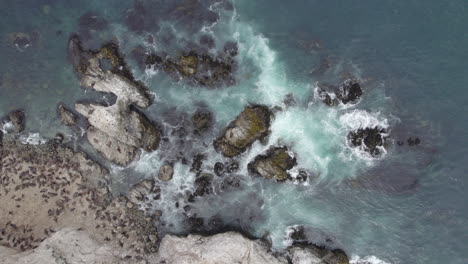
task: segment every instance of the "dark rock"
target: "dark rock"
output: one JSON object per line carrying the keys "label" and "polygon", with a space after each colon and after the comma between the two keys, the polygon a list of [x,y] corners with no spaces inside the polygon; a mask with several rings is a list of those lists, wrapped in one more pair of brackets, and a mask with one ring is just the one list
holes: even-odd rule
{"label": "dark rock", "polygon": [[154,16],[155,12],[151,11],[151,9],[145,6],[144,2],[139,0],[135,0],[134,3],[133,8],[126,12],[125,22],[128,28],[132,31],[137,33],[141,33],[145,31],[153,31],[155,32],[159,30],[158,22],[156,16]]}
{"label": "dark rock", "polygon": [[297,176],[295,177],[290,177],[287,179],[292,180],[298,182],[306,182],[308,178],[308,174],[307,171],[306,171],[302,169],[301,168],[298,172]]}
{"label": "dark rock", "polygon": [[359,83],[355,81],[350,79],[343,82],[341,86],[339,87],[338,91],[328,91],[337,89],[333,86],[329,87],[322,85],[317,89],[317,93],[319,97],[326,105],[331,106],[335,106],[340,103],[346,104],[350,103],[355,104],[359,100],[363,93],[362,89]]}
{"label": "dark rock", "polygon": [[19,50],[23,50],[29,47],[31,44],[32,43],[30,35],[22,32],[18,32],[18,33],[13,34],[13,45],[17,47]]}
{"label": "dark rock", "polygon": [[381,147],[384,147],[386,137],[388,137],[387,130],[383,128],[379,127],[375,127],[373,128],[361,128],[357,130],[349,132],[347,137],[350,142],[352,146],[361,148],[369,153],[374,156],[379,156],[381,153]]}
{"label": "dark rock", "polygon": [[404,145],[404,142],[402,141],[397,141],[397,144],[400,146]]}
{"label": "dark rock", "polygon": [[228,173],[232,173],[238,171],[239,169],[239,164],[238,162],[234,160],[235,161],[228,162],[226,165],[226,170]]}
{"label": "dark rock", "polygon": [[193,195],[196,196],[202,196],[206,194],[209,194],[213,192],[212,183],[213,179],[213,175],[208,173],[202,173],[201,175],[197,176],[197,177],[194,183],[195,185],[195,189],[196,189]]}
{"label": "dark rock", "polygon": [[415,138],[414,144],[417,145],[419,145],[421,142],[422,141],[418,138]]}
{"label": "dark rock", "polygon": [[64,136],[62,133],[57,133],[54,138],[54,142],[58,144],[61,144],[63,141],[65,137]]}
{"label": "dark rock", "polygon": [[359,99],[362,96],[363,92],[360,85],[356,81],[350,80],[346,80],[342,85],[340,88],[340,92],[336,96],[341,100],[343,104],[352,103],[356,103]]}
{"label": "dark rock", "polygon": [[234,57],[238,55],[238,46],[236,42],[226,42],[223,49],[226,54],[230,57]]}
{"label": "dark rock", "polygon": [[287,147],[270,147],[265,154],[257,156],[254,161],[249,163],[248,166],[249,171],[253,173],[261,176],[267,179],[273,179],[281,183],[291,177],[287,171],[293,168],[297,163],[295,158],[290,156],[288,152],[289,152]]}
{"label": "dark rock", "polygon": [[160,167],[158,177],[161,181],[168,181],[172,179],[174,171],[173,172],[173,167],[169,164],[164,164],[164,165]]}
{"label": "dark rock", "polygon": [[202,35],[200,38],[199,42],[202,46],[206,46],[207,48],[211,49],[215,47],[215,42],[213,38],[211,36],[207,35]]}
{"label": "dark rock", "polygon": [[239,177],[235,175],[231,175],[229,176],[224,178],[221,184],[221,189],[224,190],[228,189],[229,188],[235,188],[240,187],[241,183],[241,181]]}
{"label": "dark rock", "polygon": [[296,101],[293,95],[291,94],[287,94],[285,97],[285,99],[283,101],[284,104],[288,107],[296,105]]}
{"label": "dark rock", "polygon": [[272,113],[266,106],[255,105],[253,106],[247,106],[234,121],[230,123],[224,131],[222,136],[215,140],[214,145],[215,149],[220,152],[225,156],[229,157],[233,157],[245,152],[247,148],[251,146],[256,140],[262,140],[268,136],[270,131],[269,131]]}
{"label": "dark rock", "polygon": [[81,29],[88,30],[101,31],[105,30],[108,26],[108,24],[107,20],[103,18],[97,13],[89,11],[82,15],[79,19],[79,20],[78,24]]}
{"label": "dark rock", "polygon": [[192,121],[194,126],[194,133],[197,134],[201,134],[210,128],[210,127],[212,123],[212,116],[210,112],[204,111],[196,111],[192,117]]}
{"label": "dark rock", "polygon": [[203,218],[200,218],[195,215],[191,217],[190,216],[188,220],[190,225],[193,230],[201,230],[203,227],[204,223]]}
{"label": "dark rock", "polygon": [[216,162],[214,166],[214,171],[217,176],[221,176],[223,175],[225,171],[225,167],[223,163],[221,162]]}
{"label": "dark rock", "polygon": [[194,172],[199,173],[201,172],[201,168],[203,163],[204,158],[205,160],[205,155],[203,154],[197,154],[193,159],[192,165],[190,171]]}

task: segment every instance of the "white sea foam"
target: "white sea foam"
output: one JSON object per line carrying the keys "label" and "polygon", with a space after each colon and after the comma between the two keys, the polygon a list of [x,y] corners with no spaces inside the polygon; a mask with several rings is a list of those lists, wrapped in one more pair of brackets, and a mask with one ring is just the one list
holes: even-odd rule
{"label": "white sea foam", "polygon": [[367,256],[362,258],[356,255],[353,255],[350,260],[350,264],[391,264],[391,263],[384,261],[380,259],[375,256]]}
{"label": "white sea foam", "polygon": [[43,144],[47,143],[48,140],[44,138],[38,133],[30,133],[27,135],[21,135],[19,138],[19,139],[22,144],[37,145]]}
{"label": "white sea foam", "polygon": [[10,121],[6,122],[5,121],[2,125],[1,131],[5,134],[9,133],[8,132],[13,130],[14,128],[14,126],[12,122]]}
{"label": "white sea foam", "polygon": [[[389,122],[387,118],[381,116],[380,112],[371,113],[364,110],[353,110],[342,115],[339,119],[346,133],[360,129],[371,128],[379,128],[384,129],[388,133],[382,133],[382,137],[387,137],[389,133]],[[349,161],[353,160],[353,156],[359,158],[357,159],[364,160],[370,167],[376,159],[380,159],[386,156],[387,150],[383,146],[378,148],[380,151],[380,155],[376,156],[372,155],[366,150],[364,145],[358,146],[360,147],[351,146],[349,141],[345,137],[345,142],[346,148],[338,155],[341,159]]]}

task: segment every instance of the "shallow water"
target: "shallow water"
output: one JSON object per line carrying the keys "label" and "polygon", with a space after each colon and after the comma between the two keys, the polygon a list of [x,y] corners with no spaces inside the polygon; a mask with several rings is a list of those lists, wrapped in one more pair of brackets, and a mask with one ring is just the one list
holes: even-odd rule
{"label": "shallow water", "polygon": [[[209,156],[203,168],[208,169],[223,158],[212,149],[212,140],[249,102],[283,107],[275,116],[267,145],[258,143],[239,158],[241,186],[237,189],[217,190],[215,194],[196,201],[192,210],[205,219],[209,229],[210,218],[222,220],[222,227],[236,227],[259,237],[269,234],[275,249],[285,248],[287,228],[293,225],[305,225],[312,241],[330,246],[343,248],[358,263],[359,257],[372,263],[380,263],[373,256],[389,263],[468,263],[468,223],[466,161],[467,98],[468,68],[468,36],[466,32],[468,3],[464,1],[352,1],[235,1],[233,10],[215,1],[142,1],[147,7],[144,34],[130,31],[124,16],[133,5],[132,1],[76,1],[72,3],[52,0],[30,1],[3,0],[0,4],[0,35],[2,39],[0,50],[0,114],[22,107],[28,114],[27,132],[37,132],[49,138],[59,131],[79,137],[82,133],[62,126],[56,116],[56,103],[63,102],[71,106],[78,100],[103,97],[81,89],[66,56],[67,39],[72,32],[88,30],[90,25],[79,27],[79,17],[91,10],[108,22],[106,28],[90,31],[84,42],[91,49],[116,38],[137,79],[142,79],[156,96],[155,103],[144,112],[162,126],[168,141],[157,152],[144,154],[142,159],[126,168],[112,167],[114,192],[123,192],[140,179],[152,177],[162,163],[183,150],[187,156],[202,152]],[[186,82],[174,80],[162,72],[140,69],[130,52],[139,45],[150,51],[162,51],[174,56],[193,48],[216,55],[229,40],[239,43],[235,86],[213,89],[192,86]],[[287,144],[295,154],[300,168],[306,169],[311,176],[305,184],[278,183],[251,177],[247,171],[247,163],[271,145]],[[174,179],[163,187],[162,200],[154,207],[163,208],[164,232],[184,233],[190,231],[183,219],[183,206],[175,208],[175,201],[182,200],[180,193],[191,189],[195,176],[188,165],[176,164]],[[390,129],[390,140],[382,159],[372,159],[347,145],[346,135],[349,130],[367,122],[375,122]],[[355,106],[328,108],[314,97],[316,82],[337,85],[350,75],[362,81],[364,95]],[[190,122],[190,114],[200,107],[213,111],[216,125],[202,139],[183,134],[180,144],[174,131]],[[36,40],[29,47],[20,50],[10,42],[9,33],[26,32]],[[418,136],[423,142],[417,146],[398,146],[395,141]],[[207,48],[196,43],[203,34],[213,37],[215,48]],[[288,106],[283,102],[287,94],[293,94],[296,103]],[[154,36],[155,43],[147,42],[149,32]],[[84,139],[77,142],[86,148]]]}

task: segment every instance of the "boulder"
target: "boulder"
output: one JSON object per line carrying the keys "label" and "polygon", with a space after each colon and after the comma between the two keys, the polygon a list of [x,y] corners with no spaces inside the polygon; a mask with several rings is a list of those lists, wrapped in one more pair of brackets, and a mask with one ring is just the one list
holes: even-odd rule
{"label": "boulder", "polygon": [[173,172],[173,167],[169,164],[164,164],[164,165],[160,167],[158,177],[161,181],[169,181],[172,179],[174,171]]}
{"label": "boulder", "polygon": [[214,178],[212,174],[208,173],[203,173],[196,177],[194,184],[195,186],[195,192],[192,194],[195,196],[202,196],[206,194],[209,194],[213,192],[212,182]]}
{"label": "boulder", "polygon": [[378,156],[382,154],[382,148],[384,147],[386,139],[388,136],[388,132],[386,129],[379,127],[367,127],[365,128],[360,128],[356,130],[349,132],[347,137],[350,143],[353,147],[357,147],[369,153],[373,156]]}
{"label": "boulder", "polygon": [[233,157],[245,152],[247,148],[251,146],[256,140],[262,140],[268,136],[270,131],[269,131],[272,113],[266,106],[256,105],[251,106],[247,106],[233,122],[231,122],[220,137],[214,141],[214,146],[217,151],[222,153],[225,157]]}
{"label": "boulder", "polygon": [[263,177],[267,179],[273,179],[279,182],[282,182],[290,178],[288,171],[297,165],[296,160],[293,156],[291,156],[287,147],[270,147],[265,154],[260,155],[256,157],[254,161],[248,164],[248,168],[250,172],[254,173]]}
{"label": "boulder", "polygon": [[66,125],[67,126],[73,126],[77,124],[77,119],[78,121],[77,115],[64,105],[63,104],[59,104],[57,109],[58,111],[59,118],[61,119],[62,123]]}

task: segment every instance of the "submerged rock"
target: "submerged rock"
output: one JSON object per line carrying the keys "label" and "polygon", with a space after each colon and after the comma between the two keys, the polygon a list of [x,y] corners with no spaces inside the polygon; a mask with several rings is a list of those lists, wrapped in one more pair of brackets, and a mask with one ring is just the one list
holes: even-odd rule
{"label": "submerged rock", "polygon": [[295,158],[290,155],[287,147],[270,147],[265,154],[257,156],[254,161],[248,164],[248,168],[251,172],[259,175],[267,179],[273,179],[279,182],[286,181],[290,176],[288,170],[292,169],[297,164]]}
{"label": "submerged rock", "polygon": [[60,120],[61,118],[62,123],[66,125],[67,126],[73,126],[77,124],[77,119],[78,121],[77,115],[64,105],[63,104],[59,104],[57,109]]}
{"label": "submerged rock", "polygon": [[119,55],[117,46],[113,44],[104,45],[99,51],[84,51],[77,36],[70,38],[69,51],[72,62],[80,78],[81,85],[102,92],[114,93],[117,97],[115,104],[108,106],[81,103],[75,104],[75,109],[88,119],[90,126],[87,131],[87,137],[92,146],[107,159],[119,165],[126,165],[138,157],[137,151],[140,147],[147,151],[152,151],[158,148],[160,139],[160,131],[143,113],[135,109],[132,105],[144,108],[148,107],[151,101],[143,85],[134,80],[123,59]]}
{"label": "submerged rock", "polygon": [[382,152],[382,148],[384,147],[386,138],[388,137],[388,132],[386,129],[379,127],[367,128],[361,128],[354,131],[349,132],[347,137],[352,146],[358,147],[374,156],[379,156]]}
{"label": "submerged rock", "polygon": [[195,192],[192,194],[195,196],[202,196],[206,194],[209,194],[213,192],[212,182],[214,178],[212,174],[208,173],[203,173],[196,177],[194,184],[195,184]]}
{"label": "submerged rock", "polygon": [[174,171],[173,172],[173,167],[169,164],[164,164],[164,165],[160,167],[158,177],[161,181],[169,181],[172,179]]}
{"label": "submerged rock", "polygon": [[210,112],[206,111],[198,111],[193,114],[192,118],[192,122],[194,126],[194,133],[199,135],[202,134],[211,127],[213,121],[212,119],[212,115]]}
{"label": "submerged rock", "polygon": [[251,146],[256,140],[262,140],[269,135],[269,131],[272,113],[266,106],[255,105],[253,106],[247,106],[241,114],[232,122],[228,126],[225,130],[222,136],[214,141],[214,146],[217,151],[228,157],[233,157],[245,152],[247,148]]}

